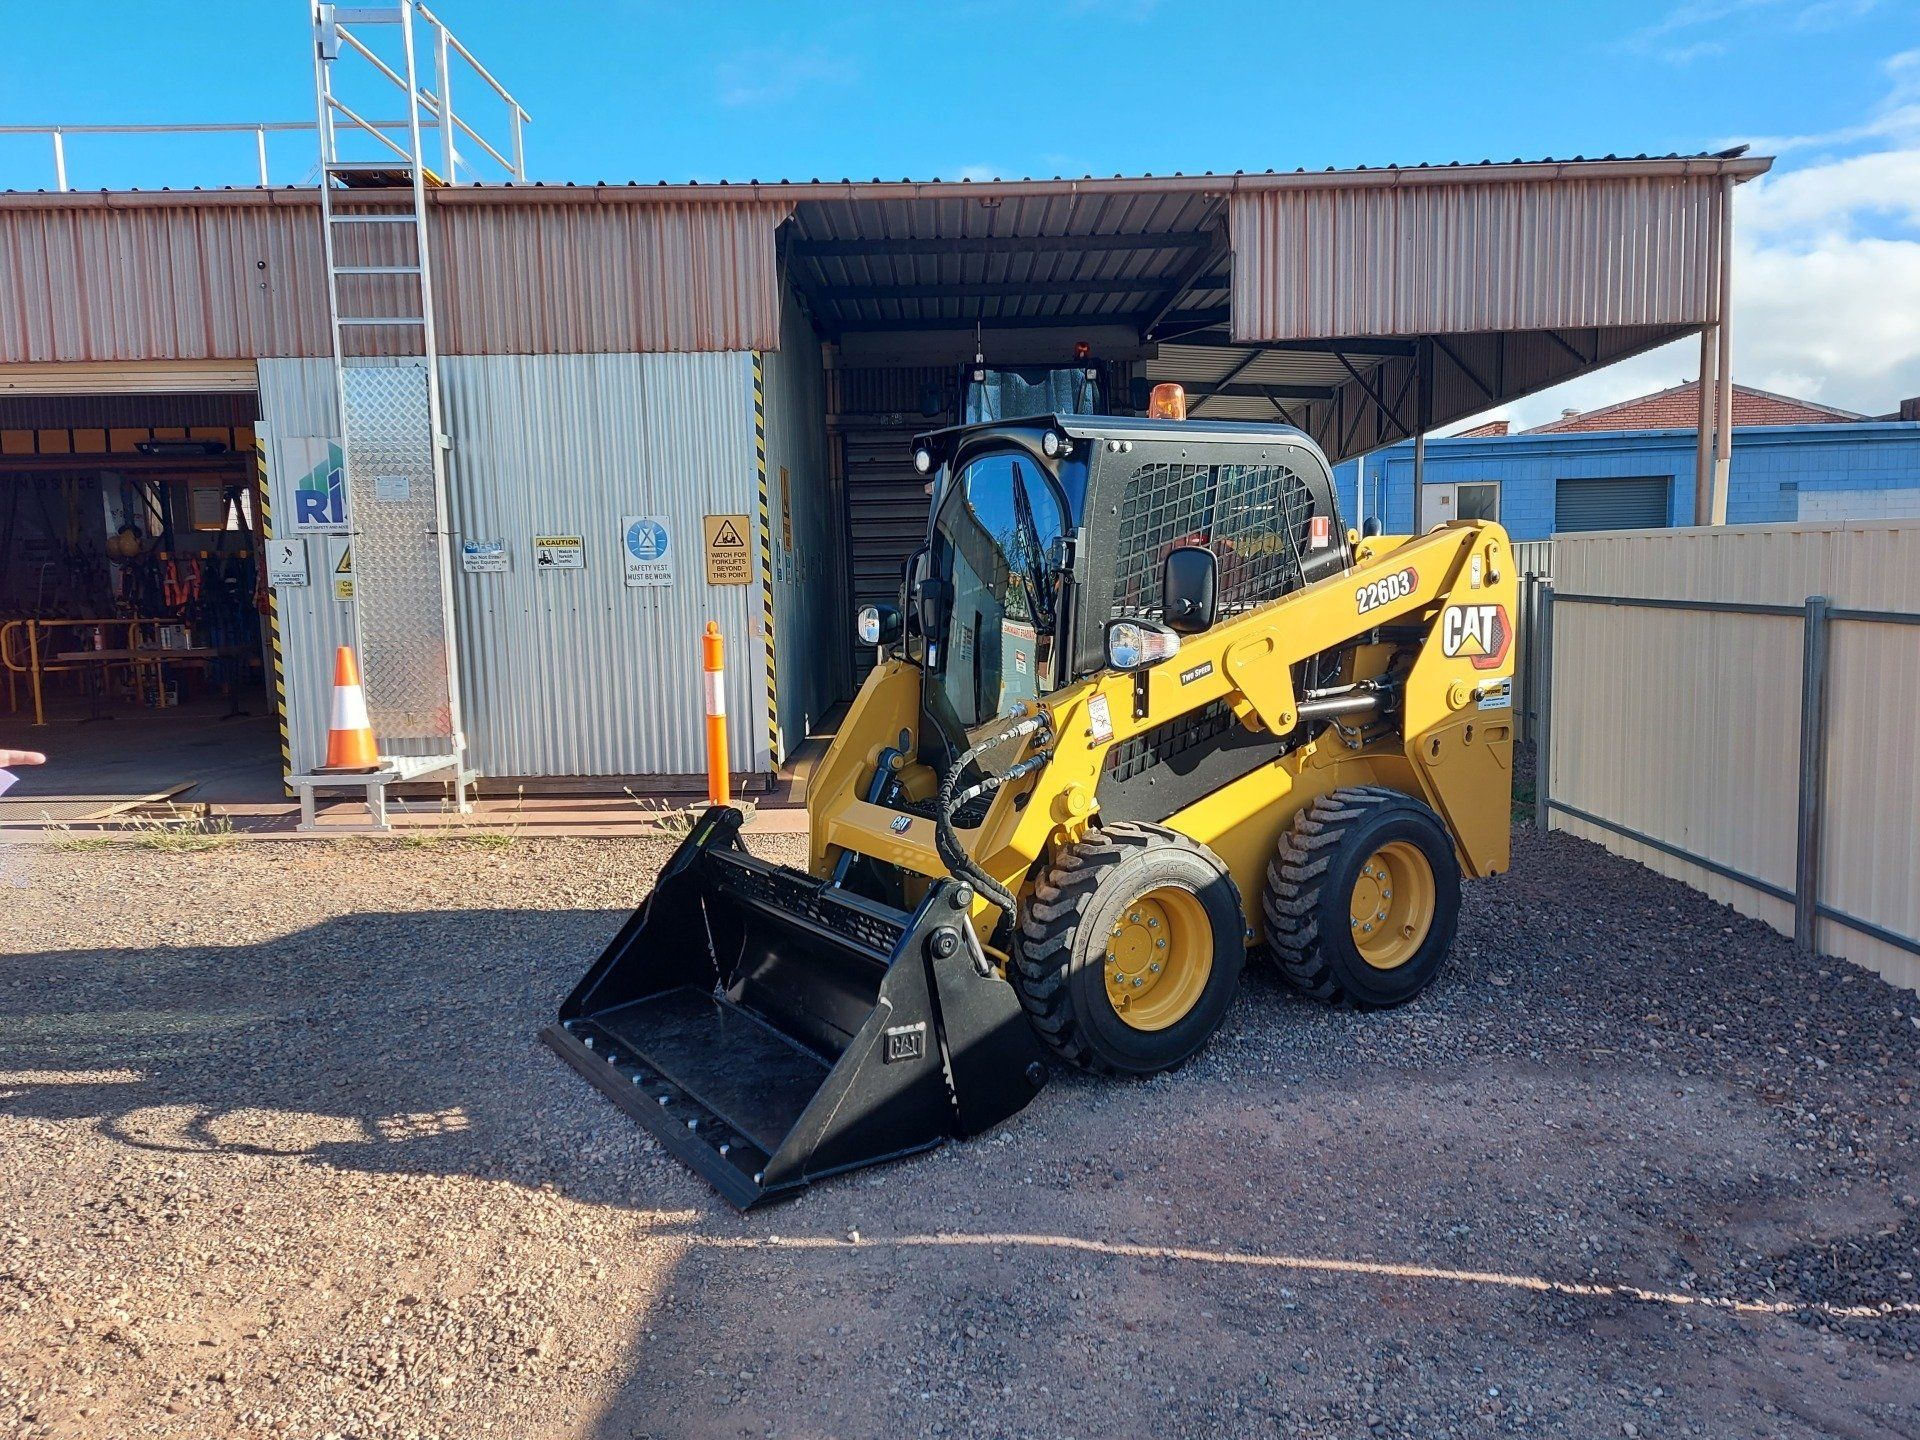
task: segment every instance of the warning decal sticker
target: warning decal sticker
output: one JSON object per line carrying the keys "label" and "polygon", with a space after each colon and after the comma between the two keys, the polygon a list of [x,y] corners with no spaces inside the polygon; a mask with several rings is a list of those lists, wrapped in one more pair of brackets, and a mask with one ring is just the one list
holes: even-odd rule
{"label": "warning decal sticker", "polygon": [[708,515],[704,517],[706,582],[713,585],[747,585],[752,575],[751,553],[747,538],[750,531],[748,516],[742,515]]}

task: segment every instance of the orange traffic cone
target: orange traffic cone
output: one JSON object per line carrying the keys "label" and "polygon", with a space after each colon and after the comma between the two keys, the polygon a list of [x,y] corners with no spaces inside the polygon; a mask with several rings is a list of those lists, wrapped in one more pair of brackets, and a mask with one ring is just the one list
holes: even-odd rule
{"label": "orange traffic cone", "polygon": [[380,764],[376,741],[371,727],[357,662],[351,646],[338,646],[326,763],[321,769],[364,772],[378,769]]}

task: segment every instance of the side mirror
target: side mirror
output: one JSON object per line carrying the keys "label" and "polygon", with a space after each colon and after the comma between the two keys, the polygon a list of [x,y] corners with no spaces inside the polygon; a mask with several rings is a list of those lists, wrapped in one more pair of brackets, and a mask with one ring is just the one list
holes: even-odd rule
{"label": "side mirror", "polygon": [[877,646],[894,642],[901,636],[902,616],[898,606],[886,603],[866,605],[856,613],[856,634],[863,644]]}
{"label": "side mirror", "polygon": [[1187,634],[1201,633],[1213,625],[1216,613],[1217,561],[1212,551],[1204,546],[1182,545],[1169,552],[1163,566],[1161,594],[1163,620],[1172,630]]}
{"label": "side mirror", "polygon": [[1361,533],[1363,537],[1370,538],[1380,535],[1382,531],[1381,521],[1376,517],[1370,516],[1362,520]]}
{"label": "side mirror", "polygon": [[1180,636],[1165,624],[1143,619],[1110,619],[1105,628],[1105,650],[1109,668],[1121,671],[1139,670],[1171,657],[1179,651]]}
{"label": "side mirror", "polygon": [[944,636],[953,601],[953,588],[950,582],[938,577],[929,577],[919,580],[915,594],[919,624],[922,634],[935,641]]}

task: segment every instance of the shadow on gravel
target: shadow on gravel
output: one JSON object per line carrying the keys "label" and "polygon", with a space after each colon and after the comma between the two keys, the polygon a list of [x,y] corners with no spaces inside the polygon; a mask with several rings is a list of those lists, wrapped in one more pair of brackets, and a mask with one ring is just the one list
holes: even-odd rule
{"label": "shadow on gravel", "polygon": [[616,911],[466,911],[344,916],[259,946],[46,951],[0,958],[0,1113],[54,1120],[97,1120],[103,1132],[132,1147],[161,1151],[297,1156],[375,1173],[464,1174],[556,1188],[578,1199],[624,1206],[640,1203],[631,1171],[594,1162],[610,1143],[622,1159],[638,1149],[599,1101],[537,1041],[536,1034],[625,917]]}

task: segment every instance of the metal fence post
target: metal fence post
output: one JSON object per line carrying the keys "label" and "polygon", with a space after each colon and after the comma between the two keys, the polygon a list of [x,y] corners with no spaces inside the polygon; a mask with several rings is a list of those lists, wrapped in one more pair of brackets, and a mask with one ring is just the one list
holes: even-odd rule
{"label": "metal fence post", "polygon": [[1537,721],[1532,731],[1535,749],[1535,829],[1544,834],[1549,828],[1551,714],[1553,664],[1553,581],[1543,577],[1539,585],[1535,611],[1536,635],[1531,648],[1534,656],[1529,683],[1529,690],[1537,690],[1537,700],[1533,701]]}
{"label": "metal fence post", "polygon": [[1796,853],[1794,895],[1794,942],[1797,953],[1807,958],[1816,953],[1827,742],[1826,721],[1829,660],[1829,599],[1817,594],[1806,599],[1803,633]]}

